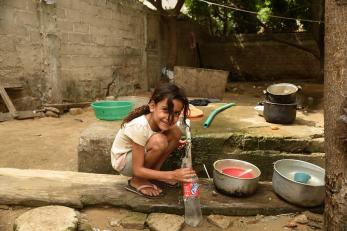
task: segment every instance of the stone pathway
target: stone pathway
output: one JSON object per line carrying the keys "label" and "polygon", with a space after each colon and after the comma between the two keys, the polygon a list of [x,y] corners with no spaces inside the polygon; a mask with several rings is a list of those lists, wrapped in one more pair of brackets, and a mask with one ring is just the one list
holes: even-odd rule
{"label": "stone pathway", "polygon": [[46,207],[41,207],[30,210],[24,213],[18,217],[15,221],[14,227],[13,231],[58,231],[56,230],[63,231],[70,231],[77,230],[78,224],[78,213],[73,209],[67,207],[59,206],[44,206]]}
{"label": "stone pathway", "polygon": [[148,214],[138,213],[123,209],[115,208],[87,208],[80,211],[77,211],[67,207],[59,206],[46,206],[24,211],[16,215],[6,222],[14,223],[14,226],[3,226],[1,218],[5,215],[4,210],[8,213],[15,212],[17,208],[8,207],[6,210],[0,209],[0,231],[38,231],[42,230],[47,231],[131,231],[139,230],[154,231],[193,231],[202,230],[207,231],[228,230],[233,231],[276,230],[287,230],[304,231],[321,230],[323,227],[323,216],[306,211],[302,213],[294,214],[282,214],[275,216],[265,216],[261,215],[246,217],[211,215],[204,218],[202,223],[197,227],[191,227],[184,224],[184,217],[179,215],[160,213],[154,213]]}

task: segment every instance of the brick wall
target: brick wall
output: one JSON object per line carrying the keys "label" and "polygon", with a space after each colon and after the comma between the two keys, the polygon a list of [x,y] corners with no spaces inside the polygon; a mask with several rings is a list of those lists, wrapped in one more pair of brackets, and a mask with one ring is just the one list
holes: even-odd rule
{"label": "brick wall", "polygon": [[[104,97],[109,83],[114,82],[110,88],[110,95],[119,95],[130,94],[137,90],[146,90],[148,86],[145,35],[147,29],[146,18],[147,10],[136,0],[59,0],[53,5],[48,5],[37,0],[0,0],[0,81],[5,83],[14,82],[20,82],[25,88],[25,94],[33,96],[37,101],[48,102],[59,102],[68,101],[72,102],[89,101]],[[152,20],[154,24],[156,17]]]}

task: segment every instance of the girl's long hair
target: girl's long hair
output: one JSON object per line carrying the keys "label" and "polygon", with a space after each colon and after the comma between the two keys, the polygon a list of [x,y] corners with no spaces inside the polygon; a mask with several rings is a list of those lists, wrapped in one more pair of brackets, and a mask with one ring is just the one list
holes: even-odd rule
{"label": "girl's long hair", "polygon": [[[179,100],[183,105],[183,122],[186,126],[186,119],[188,115],[189,107],[189,103],[185,93],[183,89],[171,83],[163,83],[156,87],[148,103],[152,103],[156,104],[161,101],[167,98],[167,102],[169,117],[168,119],[170,124],[173,122],[174,118],[173,104],[173,100]],[[124,118],[121,126],[142,115],[150,114],[150,109],[148,104],[139,107],[130,112],[126,118]]]}

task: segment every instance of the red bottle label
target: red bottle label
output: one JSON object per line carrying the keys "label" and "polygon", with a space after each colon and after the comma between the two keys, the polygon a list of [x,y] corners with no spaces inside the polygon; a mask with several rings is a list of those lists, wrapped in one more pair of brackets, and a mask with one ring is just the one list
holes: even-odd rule
{"label": "red bottle label", "polygon": [[198,182],[192,182],[188,183],[183,183],[183,196],[186,197],[199,197],[200,195],[200,186]]}

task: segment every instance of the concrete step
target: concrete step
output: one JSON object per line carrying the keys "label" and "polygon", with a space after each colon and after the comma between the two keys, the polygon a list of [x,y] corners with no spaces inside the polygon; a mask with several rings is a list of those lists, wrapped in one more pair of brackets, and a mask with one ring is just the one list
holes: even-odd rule
{"label": "concrete step", "polygon": [[[212,166],[214,161],[227,158],[244,160],[252,163],[259,167],[262,172],[261,180],[271,180],[272,172],[272,163],[277,160],[287,158],[304,160],[318,165],[324,168],[324,138],[319,134],[314,134],[310,136],[299,137],[291,136],[280,136],[260,135],[252,133],[231,132],[217,133],[205,133],[193,133],[192,148],[194,167],[200,176],[207,176],[203,171],[203,165],[204,163],[212,174]],[[106,122],[100,121],[87,128],[81,135],[78,150],[78,170],[82,172],[113,174],[116,172],[111,168],[110,152],[111,146],[119,126],[119,122]],[[177,152],[173,154],[164,167],[168,169],[176,168],[180,166],[180,158],[181,154]]]}
{"label": "concrete step", "polygon": [[275,136],[269,136],[236,132],[228,133],[212,133],[200,134],[193,136],[193,149],[199,152],[205,151],[206,152],[212,151],[216,153],[221,152],[232,152],[236,150],[241,150],[245,151],[254,150],[274,150],[283,152],[294,153],[307,153],[324,152],[324,138],[320,135],[314,135],[310,137]]}

